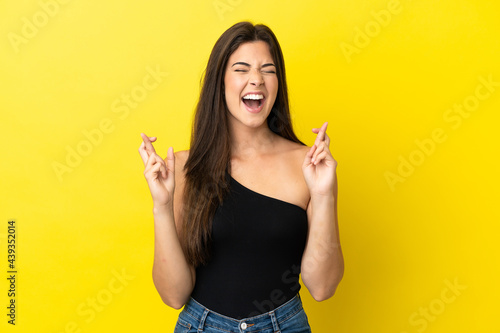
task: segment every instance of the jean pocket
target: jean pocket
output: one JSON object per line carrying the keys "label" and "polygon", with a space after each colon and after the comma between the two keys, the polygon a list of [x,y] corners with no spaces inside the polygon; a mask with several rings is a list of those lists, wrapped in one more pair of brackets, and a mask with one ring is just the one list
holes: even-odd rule
{"label": "jean pocket", "polygon": [[175,326],[174,333],[187,333],[192,332],[194,331],[190,331],[192,327],[192,326],[190,323],[179,317]]}
{"label": "jean pocket", "polygon": [[297,312],[290,317],[286,319],[286,320],[279,324],[282,332],[286,333],[290,332],[291,333],[310,333],[311,329],[308,320],[308,318],[303,308]]}

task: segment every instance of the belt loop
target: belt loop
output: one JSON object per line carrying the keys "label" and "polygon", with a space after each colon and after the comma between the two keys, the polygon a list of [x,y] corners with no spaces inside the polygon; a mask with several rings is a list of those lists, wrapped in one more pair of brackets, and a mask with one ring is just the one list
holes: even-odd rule
{"label": "belt loop", "polygon": [[209,312],[209,310],[205,308],[204,311],[204,312],[200,320],[200,323],[198,328],[198,332],[203,332],[204,326],[205,321],[207,316]]}
{"label": "belt loop", "polygon": [[269,316],[270,315],[273,326],[274,333],[281,333],[280,328],[277,321],[274,311],[269,312]]}

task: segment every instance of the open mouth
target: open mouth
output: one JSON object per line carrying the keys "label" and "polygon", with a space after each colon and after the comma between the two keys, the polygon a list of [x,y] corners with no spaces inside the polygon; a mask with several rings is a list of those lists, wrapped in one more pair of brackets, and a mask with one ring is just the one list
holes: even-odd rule
{"label": "open mouth", "polygon": [[243,103],[250,109],[255,111],[262,107],[263,103],[265,99],[263,94],[248,94],[243,97],[242,98]]}

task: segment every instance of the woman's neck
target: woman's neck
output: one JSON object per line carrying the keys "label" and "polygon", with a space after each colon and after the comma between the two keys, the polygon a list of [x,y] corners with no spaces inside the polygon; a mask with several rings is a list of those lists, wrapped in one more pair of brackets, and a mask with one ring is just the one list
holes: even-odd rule
{"label": "woman's neck", "polygon": [[267,123],[262,124],[262,126],[255,128],[250,127],[240,123],[238,124],[234,124],[230,131],[231,139],[231,156],[240,159],[246,159],[272,153],[274,147],[277,142],[277,135],[269,129]]}

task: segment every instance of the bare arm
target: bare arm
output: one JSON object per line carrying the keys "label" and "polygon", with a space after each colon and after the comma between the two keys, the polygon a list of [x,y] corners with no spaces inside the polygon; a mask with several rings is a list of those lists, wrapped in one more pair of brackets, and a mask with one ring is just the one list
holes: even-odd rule
{"label": "bare arm", "polygon": [[312,196],[307,211],[309,226],[309,231],[307,243],[302,260],[302,280],[315,300],[320,301],[325,300],[333,296],[339,283],[342,279],[344,271],[344,262],[340,242],[338,229],[337,206],[337,182],[335,182],[335,194],[327,195],[323,196],[319,195]]}
{"label": "bare arm", "polygon": [[[184,154],[174,154],[173,149],[170,149],[165,160],[157,155],[151,141],[156,141],[156,137],[149,138],[145,134],[141,134],[143,141],[139,150],[145,166],[144,175],[147,181],[153,200],[154,231],[155,235],[154,258],[152,274],[154,284],[164,303],[176,309],[180,309],[188,300],[194,287],[195,279],[195,270],[186,260],[180,241],[179,232],[182,219],[181,215],[183,184],[182,168],[185,161]],[[178,189],[174,191],[176,185]]]}
{"label": "bare arm", "polygon": [[306,155],[303,165],[303,173],[311,195],[307,211],[309,230],[306,246],[302,259],[301,270],[302,280],[315,300],[320,301],[325,300],[333,296],[344,274],[344,261],[340,243],[337,212],[337,203],[338,191],[336,169],[338,164],[329,151],[330,138],[326,133],[328,123],[326,121],[321,128],[313,128],[313,132],[318,134],[314,144]]}
{"label": "bare arm", "polygon": [[153,208],[155,240],[153,272],[153,280],[156,288],[164,303],[176,309],[180,309],[187,301],[193,289],[195,281],[195,272],[193,267],[187,263],[180,243],[175,224],[173,211],[168,209],[159,209]]}

